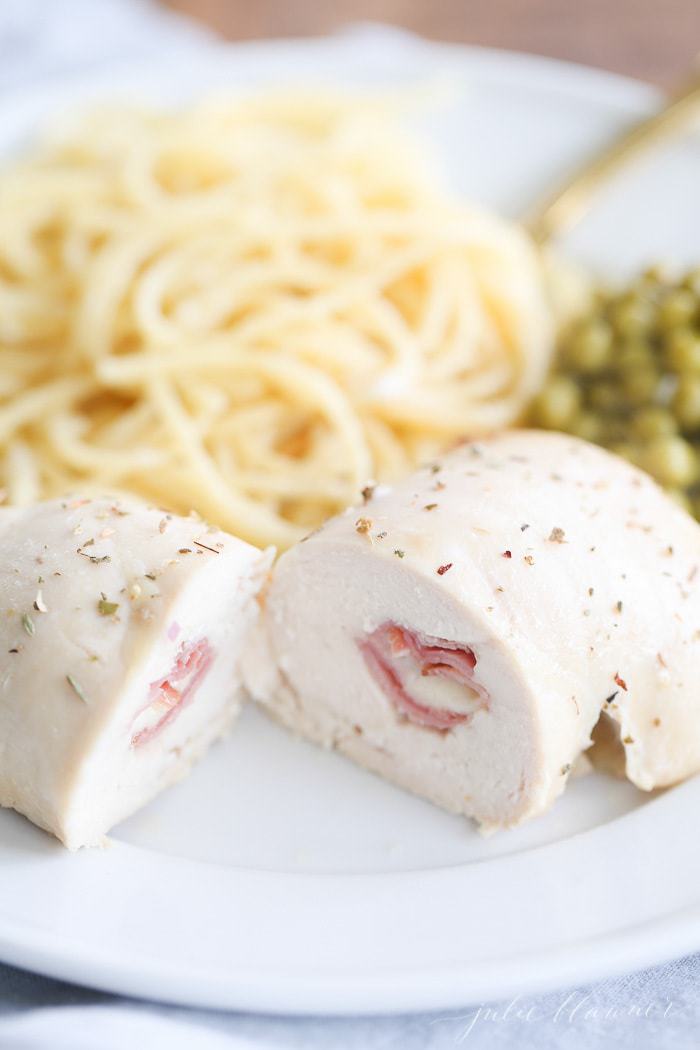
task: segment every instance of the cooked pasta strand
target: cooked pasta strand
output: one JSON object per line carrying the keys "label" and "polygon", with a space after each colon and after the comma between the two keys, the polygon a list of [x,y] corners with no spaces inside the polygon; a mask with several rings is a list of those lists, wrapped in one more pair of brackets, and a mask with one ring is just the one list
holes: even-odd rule
{"label": "cooked pasta strand", "polygon": [[523,230],[460,201],[442,188],[428,148],[399,129],[405,103],[398,97],[290,93],[208,101],[179,112],[148,112],[118,107],[89,114],[59,130],[0,173],[0,486],[15,503],[80,489],[130,491],[179,511],[195,510],[251,541],[286,546],[353,500],[368,479],[393,480],[455,441],[514,422],[541,381],[551,352],[552,324],[540,259]]}

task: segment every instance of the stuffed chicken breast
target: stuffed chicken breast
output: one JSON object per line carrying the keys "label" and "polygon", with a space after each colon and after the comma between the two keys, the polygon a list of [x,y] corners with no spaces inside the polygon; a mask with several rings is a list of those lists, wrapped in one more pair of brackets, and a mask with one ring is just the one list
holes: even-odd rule
{"label": "stuffed chicken breast", "polygon": [[0,804],[16,809],[73,848],[99,842],[106,831],[165,787],[185,775],[193,761],[227,728],[240,706],[239,657],[257,613],[256,595],[272,557],[193,518],[179,518],[133,501],[71,499],[0,511]]}
{"label": "stuffed chicken breast", "polygon": [[282,557],[273,574],[255,657],[246,663],[249,689],[278,719],[302,735],[339,751],[400,785],[488,828],[514,825],[545,810],[558,795],[601,719],[617,734],[627,776],[642,789],[670,784],[700,769],[700,711],[697,682],[700,653],[700,528],[644,474],[599,448],[567,436],[523,430],[462,447],[391,489],[367,489],[365,504],[338,517]]}

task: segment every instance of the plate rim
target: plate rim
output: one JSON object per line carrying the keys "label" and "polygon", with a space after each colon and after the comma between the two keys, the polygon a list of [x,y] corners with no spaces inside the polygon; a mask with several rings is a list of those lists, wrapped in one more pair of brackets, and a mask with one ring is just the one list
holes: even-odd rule
{"label": "plate rim", "polygon": [[[287,975],[275,994],[262,984],[259,973],[250,978],[237,974],[235,992],[229,983],[208,978],[191,987],[189,975],[171,975],[167,984],[163,984],[162,971],[131,973],[122,965],[96,964],[92,957],[69,959],[57,949],[38,945],[20,947],[0,931],[0,958],[3,963],[42,976],[111,995],[187,1008],[253,1012],[268,1016],[313,1017],[345,1017],[413,1015],[453,1011],[488,1002],[506,1002],[519,997],[540,995],[612,979],[678,959],[696,950],[700,939],[700,906],[644,925],[616,932],[612,945],[608,934],[537,953],[525,953],[487,963],[400,976],[401,988],[397,988],[396,974],[374,979],[371,991],[363,978],[316,976],[295,982],[292,973]],[[654,949],[648,939],[651,934],[665,943],[663,950]],[[533,975],[523,980],[522,971],[526,964],[537,968]],[[606,962],[600,965],[603,948]]]}
{"label": "plate rim", "polygon": [[[582,985],[662,963],[690,952],[700,944],[700,902],[695,891],[693,901],[654,916],[535,950],[524,949],[462,963],[389,965],[363,969],[355,963],[334,973],[318,967],[297,970],[294,962],[272,973],[264,963],[252,968],[239,959],[237,968],[217,969],[208,961],[183,966],[183,959],[162,954],[151,959],[140,955],[137,968],[124,955],[133,944],[123,944],[116,959],[111,945],[77,936],[72,939],[30,921],[8,917],[6,906],[0,903],[0,957],[4,962],[109,993],[191,1007],[254,1011],[271,1015],[350,1016],[449,1011],[472,1005]],[[589,855],[640,853],[638,864],[661,854],[649,838],[674,838],[686,817],[696,811],[700,800],[700,775],[657,797],[644,806],[590,830],[513,855],[445,868],[380,873],[312,874],[229,868],[215,863],[152,853],[122,842],[112,842],[108,849],[69,854],[14,813],[20,830],[19,845],[9,851],[30,882],[38,854],[66,883],[83,882],[84,902],[91,909],[89,868],[106,860],[113,894],[120,896],[114,885],[138,872],[144,855],[151,861],[154,885],[164,878],[173,880],[173,902],[180,891],[178,880],[191,888],[205,881],[208,873],[228,880],[231,894],[249,895],[252,886],[279,907],[294,888],[309,902],[330,896],[331,908],[356,890],[403,895],[405,889],[410,915],[419,894],[441,893],[458,882],[464,869],[481,869],[487,883],[507,875],[515,861],[540,873],[552,855],[570,854],[569,869],[582,849]],[[696,887],[700,873],[700,857],[687,835],[687,882]],[[0,843],[0,863],[7,859],[5,847]],[[665,872],[666,860],[659,860],[659,872]],[[23,853],[23,838],[32,848]],[[607,879],[606,869],[597,873]]]}

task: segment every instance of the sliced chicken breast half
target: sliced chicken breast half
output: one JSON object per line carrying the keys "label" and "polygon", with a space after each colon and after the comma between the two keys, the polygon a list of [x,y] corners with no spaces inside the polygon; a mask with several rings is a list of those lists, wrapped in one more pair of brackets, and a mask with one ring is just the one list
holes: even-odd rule
{"label": "sliced chicken breast half", "polygon": [[390,490],[377,488],[362,505],[336,518],[280,559],[267,596],[261,630],[246,667],[249,688],[274,716],[300,734],[338,750],[372,770],[451,811],[474,817],[485,829],[514,825],[545,810],[563,789],[602,714],[619,727],[627,776],[642,789],[671,784],[700,769],[700,701],[697,672],[700,655],[700,528],[643,473],[601,449],[561,434],[517,431],[460,448]]}
{"label": "sliced chicken breast half", "polygon": [[106,499],[68,499],[0,513],[0,805],[14,808],[73,848],[98,843],[112,826],[186,773],[195,759],[228,727],[241,705],[239,657],[258,612],[256,596],[273,557],[194,519],[176,517],[138,503]]}

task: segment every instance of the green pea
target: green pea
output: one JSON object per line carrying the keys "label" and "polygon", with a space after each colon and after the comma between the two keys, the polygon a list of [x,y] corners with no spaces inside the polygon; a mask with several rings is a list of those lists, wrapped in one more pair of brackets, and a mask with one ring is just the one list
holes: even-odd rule
{"label": "green pea", "polygon": [[588,394],[588,399],[592,407],[600,412],[607,413],[611,413],[617,411],[620,407],[622,398],[618,389],[612,382],[600,382],[592,386]]}
{"label": "green pea", "polygon": [[662,485],[683,488],[694,482],[698,476],[699,465],[697,456],[691,445],[681,437],[674,435],[665,435],[653,439],[644,451],[643,465]]}
{"label": "green pea", "polygon": [[642,280],[654,285],[663,285],[668,283],[669,278],[667,269],[661,264],[656,263],[649,266],[643,270],[641,276]]}
{"label": "green pea", "polygon": [[687,371],[700,372],[700,336],[691,329],[686,327],[682,327],[675,330],[670,334],[665,344],[666,358],[671,368],[678,372],[683,372]]}
{"label": "green pea", "polygon": [[622,379],[622,388],[627,401],[634,405],[642,405],[651,401],[658,386],[659,377],[656,371],[651,368],[640,368],[642,369],[629,371]]}
{"label": "green pea", "polygon": [[581,392],[574,380],[564,375],[554,375],[549,378],[545,386],[536,399],[533,406],[533,411],[535,418],[542,426],[552,429],[569,429],[579,411],[581,400]]}
{"label": "green pea", "polygon": [[700,428],[700,375],[687,374],[680,377],[677,389],[672,402],[672,407],[681,426],[689,430],[694,430]]}
{"label": "green pea", "polygon": [[608,447],[611,447],[616,444],[628,442],[631,436],[629,421],[623,417],[604,418],[603,427],[602,443]]}
{"label": "green pea", "polygon": [[615,365],[618,372],[623,373],[653,366],[655,355],[649,342],[641,339],[624,342],[615,356]]}
{"label": "green pea", "polygon": [[653,304],[646,299],[639,296],[630,296],[622,299],[613,310],[612,319],[615,330],[622,338],[629,338],[646,334],[652,326],[655,320],[655,310]]}
{"label": "green pea", "polygon": [[650,472],[686,506],[692,504],[700,519],[700,266],[688,271],[681,279],[673,279],[657,265],[640,273],[624,291],[612,294],[602,286],[594,290],[588,315],[563,335],[559,349],[559,367],[534,402],[531,415],[533,424],[570,432],[611,449]]}
{"label": "green pea", "polygon": [[669,496],[680,506],[689,513],[697,515],[695,512],[693,503],[686,493],[686,492],[678,488],[670,488],[666,490],[668,496]]}
{"label": "green pea", "polygon": [[658,310],[658,318],[659,326],[664,329],[674,329],[681,325],[687,325],[694,317],[697,311],[697,301],[692,292],[686,289],[681,288],[671,291],[661,304]]}
{"label": "green pea", "polygon": [[584,411],[579,414],[570,428],[572,433],[585,440],[594,443],[601,443],[603,436],[603,425],[601,419],[594,412]]}
{"label": "green pea", "polygon": [[609,325],[603,319],[595,318],[580,326],[572,335],[564,350],[565,359],[576,370],[585,374],[593,374],[603,369],[609,360],[612,346],[612,331]]}
{"label": "green pea", "polygon": [[632,442],[628,441],[616,441],[608,446],[611,452],[638,466],[642,457],[642,452],[640,448]]}
{"label": "green pea", "polygon": [[688,272],[685,277],[683,283],[683,287],[687,289],[695,295],[697,301],[700,297],[700,266]]}
{"label": "green pea", "polygon": [[643,440],[647,440],[677,432],[677,424],[672,414],[667,410],[660,407],[652,406],[642,409],[634,415],[632,422],[632,429],[636,436]]}

